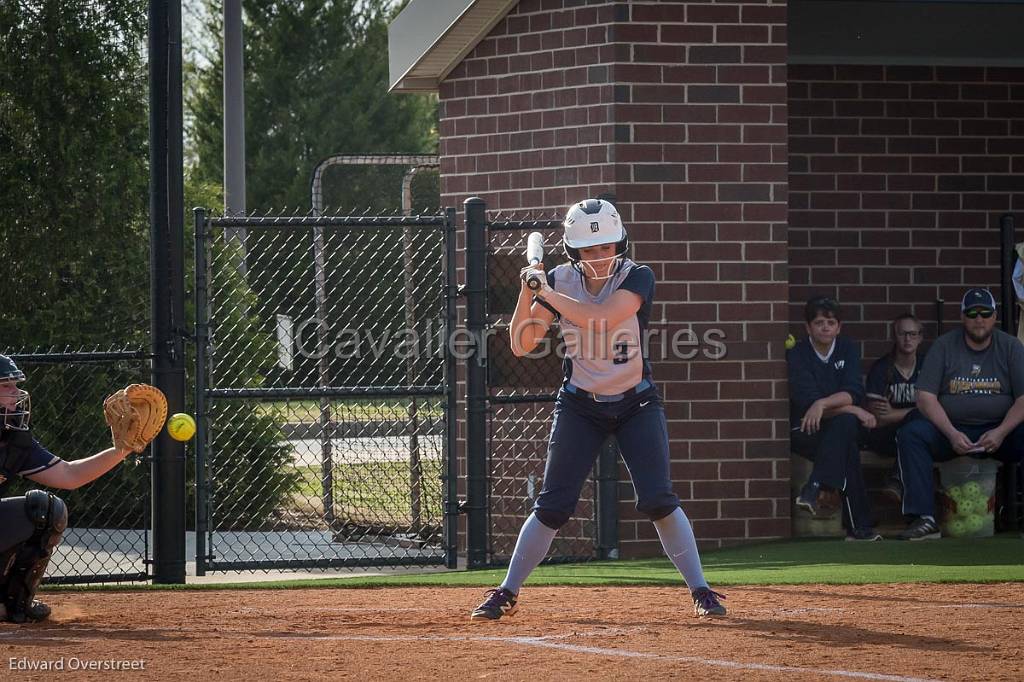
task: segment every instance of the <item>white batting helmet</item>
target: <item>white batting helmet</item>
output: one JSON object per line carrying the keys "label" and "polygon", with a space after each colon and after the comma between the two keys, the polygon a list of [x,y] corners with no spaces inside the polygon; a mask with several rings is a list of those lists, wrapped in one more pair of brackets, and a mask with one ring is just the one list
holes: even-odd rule
{"label": "white batting helmet", "polygon": [[579,249],[599,245],[613,243],[617,244],[616,254],[621,255],[625,253],[628,242],[628,237],[615,207],[610,202],[600,199],[587,199],[570,207],[563,222],[563,246],[569,258],[574,261],[580,260]]}

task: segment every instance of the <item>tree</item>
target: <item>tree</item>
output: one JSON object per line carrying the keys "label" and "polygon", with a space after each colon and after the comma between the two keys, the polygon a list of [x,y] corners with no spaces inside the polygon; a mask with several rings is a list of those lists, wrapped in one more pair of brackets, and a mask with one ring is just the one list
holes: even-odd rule
{"label": "tree", "polygon": [[149,330],[148,232],[147,227],[148,179],[146,85],[143,45],[146,16],[145,0],[10,0],[0,4],[0,257],[5,273],[0,280],[0,298],[3,302],[4,344],[12,348],[70,344],[145,346]]}
{"label": "tree", "polygon": [[[148,158],[147,80],[144,51],[146,0],[7,0],[0,4],[0,249],[3,334],[0,350],[21,352],[52,347],[148,349],[149,319]],[[146,377],[141,362],[51,365],[23,363],[33,395],[33,433],[58,455],[70,460],[90,455],[109,443],[109,431],[101,420],[101,401],[111,390]],[[147,469],[128,462],[81,491],[65,492],[75,525],[144,527]]]}
{"label": "tree", "polygon": [[[337,153],[433,153],[436,148],[436,99],[430,96],[388,95],[387,25],[396,10],[388,0],[321,0],[301,3],[267,0],[246,0],[243,4],[245,15],[247,206],[249,210],[284,212],[310,208],[309,184],[312,171],[321,159]],[[190,134],[198,181],[219,182],[222,176],[222,72],[220,3],[206,0],[205,48],[194,61],[187,99],[191,119]],[[383,209],[399,207],[401,170],[394,181],[380,180],[388,171],[351,172],[326,186],[329,206]]]}
{"label": "tree", "polygon": [[[322,158],[339,153],[430,153],[436,150],[436,99],[429,97],[387,94],[387,26],[395,11],[391,0],[316,0],[300,3],[265,0],[245,0],[245,76],[247,209],[260,212],[305,213],[310,209],[310,175]],[[244,255],[234,254],[216,237],[212,255],[221,262],[213,268],[214,297],[220,300],[213,313],[218,354],[213,377],[224,386],[253,387],[272,385],[309,386],[318,384],[316,360],[297,359],[294,371],[277,367],[275,314],[286,314],[298,324],[315,317],[310,230],[251,230]],[[251,402],[221,401],[210,407],[213,429],[210,472],[214,491],[213,523],[218,528],[253,528],[265,524],[280,491],[287,494],[295,483],[290,452],[280,447],[280,429]],[[186,97],[191,181],[199,186],[220,184],[222,176],[222,105],[221,4],[210,0],[203,1],[203,43],[189,61]],[[326,286],[332,308],[343,298],[336,290],[358,291],[355,270],[370,272],[368,259],[388,263],[386,282],[401,281],[401,242],[377,230],[355,239],[337,230],[327,233],[329,262]],[[384,211],[399,208],[402,167],[332,171],[325,182],[326,206]],[[392,307],[401,305],[401,290],[395,290],[366,315],[393,315]],[[340,371],[332,371],[332,383],[357,383]],[[244,258],[244,276],[229,266]],[[365,376],[374,375],[364,362],[360,369]],[[438,201],[435,181],[433,205]]]}

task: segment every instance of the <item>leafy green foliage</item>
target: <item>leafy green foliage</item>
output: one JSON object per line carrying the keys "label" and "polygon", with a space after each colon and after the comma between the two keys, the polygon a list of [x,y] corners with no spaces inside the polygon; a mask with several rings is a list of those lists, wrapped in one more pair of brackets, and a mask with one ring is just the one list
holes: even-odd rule
{"label": "leafy green foliage", "polygon": [[[147,79],[144,53],[146,1],[23,0],[0,3],[0,260],[5,270],[0,282],[4,347],[8,352],[47,349],[137,349],[148,347],[149,326],[148,151]],[[69,460],[90,456],[109,446],[110,436],[102,417],[102,397],[127,383],[148,379],[141,362],[61,365],[21,363],[29,378],[25,386],[33,395],[33,434],[56,455]],[[93,485],[59,493],[68,501],[73,525],[142,528],[147,514],[148,467],[127,462]],[[23,480],[10,494],[37,486]]]}
{"label": "leafy green foliage", "polygon": [[[232,401],[218,400],[210,405],[211,434],[208,465],[212,498],[212,521],[215,530],[252,530],[264,528],[297,485],[299,477],[290,467],[290,449],[281,444],[284,438],[277,416],[260,410],[258,402],[245,400]],[[277,354],[276,337],[260,329],[260,317],[252,311],[258,310],[258,301],[241,269],[232,265],[242,262],[244,255],[237,241],[228,241],[219,235],[212,240],[213,261],[223,264],[212,271],[211,302],[216,311],[216,329],[212,347],[212,377],[217,387],[258,388],[265,384],[264,368],[273,364]]]}
{"label": "leafy green foliage", "polygon": [[103,2],[28,0],[0,3],[0,258],[5,271],[0,283],[0,300],[4,301],[4,344],[13,347],[92,344],[143,345],[149,330],[149,305],[147,206],[148,201],[146,79],[143,49],[146,9],[145,0],[107,0]]}
{"label": "leafy green foliage", "polygon": [[211,436],[209,465],[213,530],[275,530],[274,517],[299,483],[300,476],[290,466],[290,449],[280,444],[283,438],[280,425],[273,417],[260,413],[252,401],[215,401],[210,410]]}
{"label": "leafy green foliage", "polygon": [[[436,148],[436,99],[432,96],[388,94],[387,25],[396,10],[388,0],[322,0],[300,3],[265,0],[245,0],[244,7],[247,207],[250,211],[305,212],[310,206],[310,177],[319,161],[334,154],[385,153],[432,153]],[[207,0],[204,29],[206,49],[201,49],[193,64],[187,100],[192,119],[191,134],[198,180],[217,183],[222,176],[222,72],[220,3]],[[399,207],[402,169],[331,170],[325,178],[325,205],[347,209],[354,207],[380,209]]]}

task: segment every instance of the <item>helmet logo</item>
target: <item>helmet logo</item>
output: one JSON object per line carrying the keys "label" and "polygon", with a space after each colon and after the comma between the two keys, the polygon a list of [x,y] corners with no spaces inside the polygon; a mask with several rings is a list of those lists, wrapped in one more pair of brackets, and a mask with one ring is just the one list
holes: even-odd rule
{"label": "helmet logo", "polygon": [[595,221],[590,223],[590,229],[592,233],[597,233],[599,230],[599,223]]}

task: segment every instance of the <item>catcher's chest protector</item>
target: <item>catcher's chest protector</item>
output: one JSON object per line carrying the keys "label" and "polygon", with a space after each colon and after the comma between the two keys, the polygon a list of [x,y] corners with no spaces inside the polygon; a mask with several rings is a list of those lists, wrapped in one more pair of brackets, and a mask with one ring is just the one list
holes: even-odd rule
{"label": "catcher's chest protector", "polygon": [[25,464],[30,452],[29,447],[32,441],[31,433],[24,431],[2,431],[0,435],[0,497],[3,497],[7,487],[12,479],[17,476],[19,472],[25,469]]}

